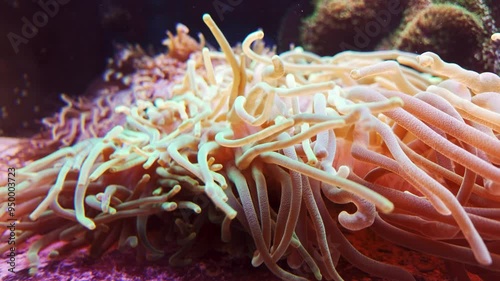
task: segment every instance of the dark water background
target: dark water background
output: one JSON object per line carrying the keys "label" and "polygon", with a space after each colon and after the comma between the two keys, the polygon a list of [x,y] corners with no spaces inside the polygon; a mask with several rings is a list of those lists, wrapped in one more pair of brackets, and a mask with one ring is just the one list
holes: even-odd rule
{"label": "dark water background", "polygon": [[[0,136],[28,136],[40,129],[40,118],[51,114],[63,105],[59,97],[62,92],[72,96],[89,95],[88,87],[104,72],[107,58],[113,56],[114,44],[124,42],[141,44],[144,48],[153,47],[157,52],[166,50],[160,43],[165,37],[166,29],[174,31],[176,23],[180,22],[188,26],[194,36],[199,32],[203,33],[209,42],[216,46],[215,41],[201,19],[203,13],[210,13],[232,45],[238,43],[249,33],[259,28],[265,30],[267,43],[276,44],[279,27],[285,14],[291,9],[303,14],[310,10],[309,1],[305,0],[137,0],[37,0],[33,1],[13,0],[0,0]],[[30,24],[35,25],[36,21],[39,27],[36,31],[25,26]]]}

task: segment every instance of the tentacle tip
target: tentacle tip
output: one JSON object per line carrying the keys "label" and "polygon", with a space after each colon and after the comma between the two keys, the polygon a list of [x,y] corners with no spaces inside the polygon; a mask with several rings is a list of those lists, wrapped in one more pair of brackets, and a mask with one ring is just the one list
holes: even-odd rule
{"label": "tentacle tip", "polygon": [[166,211],[172,211],[176,210],[178,206],[177,203],[173,202],[164,202],[166,203],[162,203],[161,208]]}
{"label": "tentacle tip", "polygon": [[37,220],[39,216],[38,214],[33,213],[29,215],[29,219],[32,221],[36,221]]}
{"label": "tentacle tip", "polygon": [[320,271],[318,270],[313,273],[317,281],[318,280],[322,280],[322,275]]}
{"label": "tentacle tip", "polygon": [[209,15],[211,14],[205,13],[202,15],[202,18],[204,22],[213,21],[212,17]]}
{"label": "tentacle tip", "polygon": [[386,204],[385,202],[383,206],[380,206],[380,211],[381,211],[386,214],[393,212],[395,207],[394,208],[394,204],[390,201],[389,200]]}
{"label": "tentacle tip", "polygon": [[491,40],[496,43],[500,43],[500,33],[493,33],[491,36]]}
{"label": "tentacle tip", "polygon": [[31,276],[35,276],[38,272],[38,266],[34,266],[30,268],[29,271],[29,275]]}
{"label": "tentacle tip", "polygon": [[55,250],[51,251],[48,255],[48,257],[52,259],[58,257],[60,255],[59,251]]}
{"label": "tentacle tip", "polygon": [[417,62],[422,66],[427,67],[432,66],[434,62],[434,59],[426,53],[423,53],[423,54],[416,57]]}
{"label": "tentacle tip", "polygon": [[77,217],[77,219],[80,223],[82,225],[86,228],[90,230],[94,230],[96,227],[95,223],[90,219],[86,217],[80,218]]}
{"label": "tentacle tip", "polygon": [[261,265],[263,261],[260,255],[259,251],[255,250],[251,262],[252,266],[257,267]]}
{"label": "tentacle tip", "polygon": [[350,76],[351,78],[356,80],[361,78],[361,71],[357,69],[355,69],[350,72]]}
{"label": "tentacle tip", "polygon": [[476,257],[477,261],[482,265],[487,266],[491,265],[493,263],[492,258],[490,253],[486,251],[487,252]]}
{"label": "tentacle tip", "polygon": [[226,214],[229,219],[232,220],[235,218],[236,218],[237,214],[237,211],[236,211],[232,209],[232,210],[227,211],[227,213]]}
{"label": "tentacle tip", "polygon": [[326,149],[322,148],[319,149],[318,148],[316,152],[315,150],[315,156],[320,159],[324,159],[328,157],[329,155],[328,151]]}
{"label": "tentacle tip", "polygon": [[489,179],[485,179],[484,184],[484,186],[488,193],[489,193],[495,196],[499,196],[500,194],[500,183]]}

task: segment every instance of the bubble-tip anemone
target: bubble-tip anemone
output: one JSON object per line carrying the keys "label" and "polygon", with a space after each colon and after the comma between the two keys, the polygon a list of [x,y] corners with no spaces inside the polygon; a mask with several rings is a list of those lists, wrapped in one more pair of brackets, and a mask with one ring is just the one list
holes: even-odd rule
{"label": "bubble-tip anemone", "polygon": [[[356,231],[369,228],[393,243],[463,265],[465,269],[480,275],[497,274],[500,269],[499,241],[500,179],[500,111],[497,105],[500,97],[500,78],[492,73],[479,74],[445,62],[431,52],[419,55],[397,51],[382,51],[366,53],[344,52],[331,57],[321,57],[297,47],[278,56],[262,45],[263,31],[249,34],[240,47],[232,49],[210,16],[204,14],[203,19],[223,50],[195,49],[186,62],[177,64],[175,75],[162,75],[173,68],[162,54],[146,61],[146,69],[136,72],[130,90],[113,94],[97,107],[112,109],[104,124],[84,122],[98,113],[79,116],[57,115],[58,126],[53,125],[52,138],[65,138],[68,144],[39,159],[28,159],[16,172],[16,242],[19,247],[31,237],[43,234],[31,242],[27,255],[31,274],[37,274],[39,251],[58,241],[66,241],[52,256],[65,253],[75,248],[90,244],[90,254],[98,255],[113,247],[132,247],[149,260],[164,257],[165,239],[178,245],[177,252],[169,257],[172,265],[185,265],[191,261],[190,251],[204,233],[204,224],[216,225],[220,230],[218,241],[253,254],[252,265],[263,265],[283,280],[306,280],[312,275],[317,279],[342,280],[335,267],[341,256],[356,267],[372,275],[395,280],[414,280],[414,276],[400,267],[374,260],[360,253],[345,237],[342,230]],[[8,187],[7,178],[0,178],[1,228],[9,236],[7,219]],[[234,241],[244,232],[254,241],[248,246]],[[107,128],[105,133],[87,133],[93,127]],[[2,254],[10,248],[5,242],[0,247]],[[169,34],[171,42],[178,42]]]}

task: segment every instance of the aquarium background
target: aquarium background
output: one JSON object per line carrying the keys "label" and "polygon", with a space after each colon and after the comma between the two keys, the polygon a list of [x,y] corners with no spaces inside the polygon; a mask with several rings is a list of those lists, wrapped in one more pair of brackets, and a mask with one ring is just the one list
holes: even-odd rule
{"label": "aquarium background", "polygon": [[[105,69],[108,58],[113,57],[116,44],[138,44],[154,53],[164,52],[167,48],[161,44],[166,35],[167,30],[175,31],[175,24],[182,23],[191,29],[191,34],[203,33],[210,45],[217,46],[214,39],[201,19],[203,13],[211,13],[232,45],[242,41],[247,34],[261,27],[266,33],[266,41],[270,44],[276,44],[280,25],[286,13],[296,20],[313,10],[308,0],[254,0],[211,1],[199,0],[176,1],[168,0],[103,0],[99,1],[65,0],[59,2],[64,3],[31,38],[26,38],[27,42],[16,41],[15,37],[8,38],[9,34],[22,36],[25,17],[32,23],[34,15],[43,9],[36,1],[2,0],[0,6],[0,103],[3,108],[0,115],[0,136],[14,136],[25,137],[39,131],[41,118],[50,115],[59,109],[63,104],[59,97],[62,92],[70,96],[91,95]],[[18,46],[14,48],[12,42],[17,42]]]}

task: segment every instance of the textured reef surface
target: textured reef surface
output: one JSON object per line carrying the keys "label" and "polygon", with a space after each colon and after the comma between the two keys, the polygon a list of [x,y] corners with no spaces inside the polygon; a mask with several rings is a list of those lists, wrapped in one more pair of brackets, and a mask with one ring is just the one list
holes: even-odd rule
{"label": "textured reef surface", "polygon": [[498,51],[498,44],[494,44],[490,39],[491,35],[499,30],[497,26],[500,21],[500,9],[497,0],[467,0],[453,1],[439,0],[435,1],[427,0],[391,0],[387,1],[369,0],[316,0],[314,13],[303,21],[300,38],[305,48],[321,55],[333,55],[341,51],[350,50],[367,51],[389,49],[397,49],[410,52],[419,53],[427,51],[435,52],[447,61],[457,63],[466,68],[481,72],[486,71],[500,73],[500,62]]}
{"label": "textured reef surface", "polygon": [[[164,42],[169,52],[152,55],[137,46],[123,46],[110,62],[95,96],[75,99],[62,95],[66,105],[56,115],[43,119],[44,131],[30,139],[0,139],[0,206],[1,254],[15,261],[19,274],[8,278],[31,280],[57,274],[60,278],[113,279],[245,280],[278,278],[284,280],[399,280],[494,279],[500,275],[500,77],[492,72],[476,72],[448,62],[429,50],[420,54],[395,50],[365,52],[345,51],[332,56],[319,56],[298,46],[278,55],[273,48],[265,47],[261,30],[248,34],[241,44],[232,48],[210,15],[202,17],[221,49],[205,47],[205,36],[191,37],[188,28],[180,23]],[[491,45],[500,42],[499,32],[489,37]],[[392,9],[390,2],[376,10]],[[4,241],[15,241],[16,249]]]}

